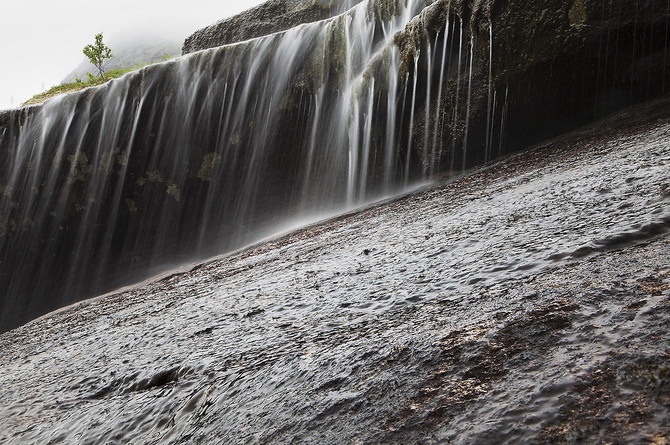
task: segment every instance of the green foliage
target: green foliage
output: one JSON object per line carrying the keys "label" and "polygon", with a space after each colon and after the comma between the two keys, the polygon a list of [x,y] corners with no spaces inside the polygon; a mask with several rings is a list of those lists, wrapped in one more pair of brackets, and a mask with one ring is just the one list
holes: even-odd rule
{"label": "green foliage", "polygon": [[65,93],[77,91],[89,87],[100,85],[105,83],[109,80],[120,77],[122,75],[135,70],[135,68],[114,69],[106,73],[106,77],[104,78],[94,76],[89,73],[86,80],[76,78],[75,82],[54,86],[45,92],[34,96],[21,105],[32,105],[41,103],[52,97]]}
{"label": "green foliage", "polygon": [[102,33],[98,33],[95,37],[95,44],[90,44],[83,48],[83,52],[92,64],[99,70],[100,78],[104,79],[104,71],[103,66],[104,60],[113,57],[111,49],[103,43],[103,37]]}
{"label": "green foliage", "polygon": [[[135,71],[157,62],[146,62],[130,67],[114,69],[107,72],[105,78],[93,76],[88,72],[86,80],[76,77],[74,82],[59,85],[51,87],[48,91],[36,95],[22,104],[22,106],[38,104],[58,95],[81,90],[88,87],[97,86],[105,83],[110,80],[120,77],[128,72]],[[171,60],[172,56],[167,55],[161,58],[161,62]]]}

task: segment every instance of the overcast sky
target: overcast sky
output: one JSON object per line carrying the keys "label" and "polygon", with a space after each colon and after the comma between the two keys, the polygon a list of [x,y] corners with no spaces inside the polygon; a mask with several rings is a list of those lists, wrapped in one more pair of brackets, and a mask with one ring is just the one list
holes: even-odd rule
{"label": "overcast sky", "polygon": [[17,107],[32,96],[60,83],[84,58],[82,50],[85,45],[93,43],[95,34],[103,32],[105,42],[137,33],[163,33],[182,40],[196,30],[263,2],[264,0],[119,0],[112,2],[97,2],[89,0],[15,0],[4,1],[0,13],[0,109]]}

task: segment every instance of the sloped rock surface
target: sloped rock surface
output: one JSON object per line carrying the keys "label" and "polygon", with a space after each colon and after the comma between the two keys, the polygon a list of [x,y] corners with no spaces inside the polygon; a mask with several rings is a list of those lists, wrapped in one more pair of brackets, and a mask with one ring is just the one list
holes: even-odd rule
{"label": "sloped rock surface", "polygon": [[663,443],[668,440],[668,355],[670,312],[670,201],[668,167],[670,160],[670,128],[664,108],[661,119],[631,124],[632,114],[618,116],[629,124],[616,131],[604,124],[563,138],[447,184],[315,226],[154,282],[68,308],[0,336],[0,439],[5,443],[79,442],[204,443],[535,443],[614,442]]}

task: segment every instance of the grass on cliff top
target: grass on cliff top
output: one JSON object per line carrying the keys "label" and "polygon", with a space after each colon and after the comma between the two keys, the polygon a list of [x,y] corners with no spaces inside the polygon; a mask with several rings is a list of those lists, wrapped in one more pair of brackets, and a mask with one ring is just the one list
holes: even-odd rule
{"label": "grass on cliff top", "polygon": [[79,79],[75,82],[58,85],[52,87],[48,90],[42,93],[37,94],[22,104],[22,106],[33,105],[42,103],[51,98],[62,94],[82,90],[88,87],[101,85],[113,79],[120,77],[125,74],[132,71],[138,70],[148,65],[169,60],[173,57],[168,56],[164,56],[161,60],[157,61],[144,63],[136,66],[124,68],[115,69],[105,72],[104,78],[94,76],[89,74],[85,80]]}
{"label": "grass on cliff top", "polygon": [[117,78],[138,68],[124,68],[107,71],[104,78],[93,76],[88,76],[88,78],[84,80],[79,79],[75,82],[58,85],[54,86],[42,93],[37,94],[22,104],[22,106],[31,105],[42,103],[46,100],[61,94],[77,91],[93,86],[101,85],[112,79]]}

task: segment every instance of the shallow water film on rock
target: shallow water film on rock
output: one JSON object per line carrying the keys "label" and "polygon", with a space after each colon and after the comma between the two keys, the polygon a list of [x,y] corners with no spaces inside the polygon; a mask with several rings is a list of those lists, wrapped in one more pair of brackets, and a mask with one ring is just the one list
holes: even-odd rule
{"label": "shallow water film on rock", "polygon": [[668,439],[668,324],[670,320],[670,193],[670,129],[667,111],[661,119],[603,134],[599,129],[557,140],[534,152],[518,156],[448,184],[326,222],[165,279],[63,310],[0,336],[0,422],[2,443],[433,443],[591,443],[663,441]]}

